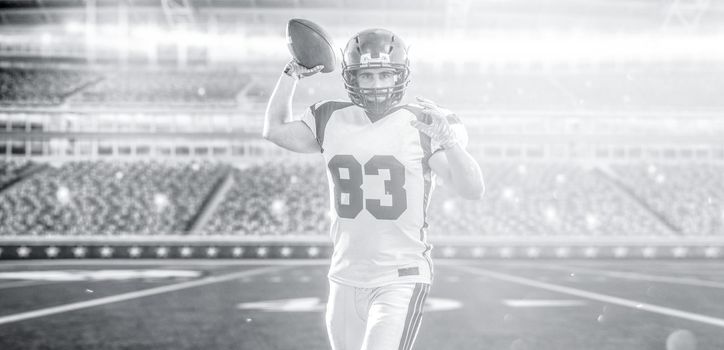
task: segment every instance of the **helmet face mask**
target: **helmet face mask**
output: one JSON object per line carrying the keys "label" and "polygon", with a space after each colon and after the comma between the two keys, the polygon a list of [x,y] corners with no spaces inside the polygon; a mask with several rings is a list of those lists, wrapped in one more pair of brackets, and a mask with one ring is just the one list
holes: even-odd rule
{"label": "helmet face mask", "polygon": [[[343,53],[342,70],[346,90],[352,102],[364,109],[368,114],[381,115],[400,102],[409,83],[409,62],[406,48],[403,42],[392,33],[381,29],[371,29],[359,33],[349,41]],[[368,69],[390,70],[394,75],[394,82],[391,86],[379,87],[362,87],[359,83],[358,75]]]}

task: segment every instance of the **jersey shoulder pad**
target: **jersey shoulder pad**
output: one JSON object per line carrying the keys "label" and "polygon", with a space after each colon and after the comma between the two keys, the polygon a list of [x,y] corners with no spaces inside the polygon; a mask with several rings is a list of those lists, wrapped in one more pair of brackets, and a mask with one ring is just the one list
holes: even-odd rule
{"label": "jersey shoulder pad", "polygon": [[319,118],[318,115],[328,114],[331,115],[334,111],[349,107],[354,104],[348,101],[338,100],[323,100],[314,104],[310,107],[315,115],[315,117]]}
{"label": "jersey shoulder pad", "polygon": [[326,127],[331,117],[334,112],[354,105],[350,102],[344,101],[327,100],[329,101],[321,101],[309,107],[314,120],[314,130],[317,141],[321,148],[323,145]]}

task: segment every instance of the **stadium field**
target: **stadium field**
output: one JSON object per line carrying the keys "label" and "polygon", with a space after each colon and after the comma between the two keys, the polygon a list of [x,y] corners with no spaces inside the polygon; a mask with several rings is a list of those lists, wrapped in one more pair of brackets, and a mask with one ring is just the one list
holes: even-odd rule
{"label": "stadium field", "polygon": [[[326,273],[328,260],[67,260],[9,261],[0,263],[0,349],[328,349],[323,317],[324,303],[327,294]],[[557,349],[623,350],[660,349],[724,349],[724,262],[683,260],[438,260],[434,282],[415,349]]]}

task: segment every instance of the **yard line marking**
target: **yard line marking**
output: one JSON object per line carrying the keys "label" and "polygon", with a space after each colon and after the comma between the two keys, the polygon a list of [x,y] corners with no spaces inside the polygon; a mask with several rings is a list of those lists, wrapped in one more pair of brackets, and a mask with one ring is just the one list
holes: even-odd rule
{"label": "yard line marking", "polygon": [[480,275],[500,280],[533,287],[584,298],[650,312],[707,324],[724,328],[724,319],[717,318],[680,310],[607,295],[569,287],[542,282],[527,278],[466,266],[450,266],[456,269],[466,271],[476,275]]}
{"label": "yard line marking", "polygon": [[502,301],[506,306],[519,308],[530,307],[568,307],[581,306],[586,305],[586,302],[582,300],[559,300],[551,299],[545,300],[523,299],[506,299]]}
{"label": "yard line marking", "polygon": [[[700,278],[724,277],[724,265],[720,265],[714,266],[686,264],[683,261],[677,264],[673,263],[657,262],[657,266],[646,266],[628,265],[637,271],[633,273],[657,274],[661,273],[668,274],[672,277],[683,274]],[[574,266],[580,266],[581,268],[604,269],[611,271],[609,268],[616,268],[616,265],[606,264],[582,264],[578,263]],[[623,272],[632,272],[634,271],[616,270]]]}
{"label": "yard line marking", "polygon": [[229,281],[234,279],[267,273],[286,268],[281,266],[273,266],[269,267],[261,268],[218,276],[212,276],[198,280],[183,282],[175,284],[115,295],[91,300],[63,305],[5,316],[0,317],[0,325],[61,313],[113,303],[155,295],[218,283]]}
{"label": "yard line marking", "polygon": [[621,260],[613,262],[595,261],[579,261],[571,262],[577,266],[588,267],[600,267],[617,266],[625,262],[630,268],[639,268],[652,269],[658,271],[664,270],[669,271],[674,270],[680,272],[688,272],[694,270],[695,274],[704,271],[721,273],[724,268],[724,264],[722,262],[706,261],[702,260],[694,262],[689,262],[680,260],[674,261],[651,260],[647,261],[635,261],[637,260],[627,261]]}
{"label": "yard line marking", "polygon": [[693,278],[664,276],[622,271],[599,269],[594,269],[582,267],[568,267],[552,264],[545,265],[547,264],[531,265],[528,267],[543,269],[557,270],[575,272],[581,272],[594,275],[605,276],[617,278],[641,281],[659,282],[663,283],[676,284],[691,286],[707,287],[720,289],[724,289],[724,283]]}
{"label": "yard line marking", "polygon": [[44,284],[52,284],[56,282],[33,281],[30,281],[24,280],[22,281],[17,281],[5,283],[0,284],[0,290],[3,289],[17,288],[18,287],[32,286]]}

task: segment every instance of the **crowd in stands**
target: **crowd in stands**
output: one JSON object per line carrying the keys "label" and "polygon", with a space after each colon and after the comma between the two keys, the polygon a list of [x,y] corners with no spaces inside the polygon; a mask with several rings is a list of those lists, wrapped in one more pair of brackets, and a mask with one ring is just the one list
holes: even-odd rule
{"label": "crowd in stands", "polygon": [[[414,102],[414,96],[422,96],[454,109],[497,110],[526,109],[562,111],[572,109],[613,110],[658,110],[677,107],[691,109],[690,106],[713,108],[722,108],[724,104],[719,92],[724,88],[724,77],[721,72],[706,72],[702,73],[684,72],[586,72],[558,74],[509,74],[497,72],[481,73],[474,71],[457,72],[453,69],[441,72],[413,71],[410,83],[402,103]],[[349,99],[345,92],[341,76],[332,73],[306,80],[298,86],[295,95],[296,107],[304,107],[323,99]],[[266,104],[278,76],[264,75],[257,78],[258,82],[247,96],[261,104]]]}
{"label": "crowd in stands", "polygon": [[246,75],[220,71],[204,72],[194,72],[166,71],[152,72],[130,71],[128,72],[106,73],[103,80],[82,91],[72,99],[72,103],[85,104],[206,104],[234,104],[237,96],[244,86],[249,83],[250,77]]}
{"label": "crowd in stands", "polygon": [[[528,165],[498,163],[484,165],[487,192],[484,201],[470,201],[458,198],[443,184],[434,192],[428,212],[432,235],[479,235],[498,236],[567,235],[571,236],[590,235],[666,235],[672,233],[665,226],[598,172],[571,165],[555,164],[532,164]],[[255,167],[235,173],[236,184],[228,194],[226,200],[216,213],[211,224],[206,227],[211,233],[241,232],[245,234],[313,233],[326,232],[329,224],[326,216],[329,206],[326,178],[321,167],[294,165],[269,164],[262,167]]]}
{"label": "crowd in stands", "polygon": [[152,162],[133,163],[74,162],[65,164],[58,168],[50,167],[0,192],[0,235],[26,235],[39,236],[58,233],[72,235],[162,234],[184,232],[217,182],[225,175],[227,166],[204,163],[190,163],[177,165]]}
{"label": "crowd in stands", "polygon": [[672,70],[666,71],[598,71],[593,70],[573,73],[525,74],[510,74],[493,72],[474,74],[468,72],[452,74],[444,73],[442,77],[421,72],[415,76],[415,80],[410,86],[411,96],[422,95],[449,106],[501,109],[524,108],[562,110],[568,109],[617,110],[660,110],[668,108],[720,108],[724,105],[719,93],[724,86],[723,72],[677,72]]}
{"label": "crowd in stands", "polygon": [[4,188],[17,180],[21,177],[23,171],[34,163],[30,161],[8,161],[0,160],[0,190],[4,189]]}
{"label": "crowd in stands", "polygon": [[98,74],[73,70],[35,69],[13,69],[5,68],[0,70],[0,105],[37,106],[50,106],[57,105],[63,102],[66,96],[98,79]]}
{"label": "crowd in stands", "polygon": [[268,163],[243,169],[235,169],[233,173],[234,185],[226,194],[224,200],[217,208],[211,220],[207,224],[205,230],[208,234],[276,235],[283,234],[321,234],[327,232],[329,227],[329,201],[325,171],[322,164],[318,166],[299,164]]}
{"label": "crowd in stands", "polygon": [[[476,70],[463,70],[449,67],[440,72],[422,70],[414,73],[405,102],[412,101],[414,96],[423,96],[456,108],[494,108],[557,109],[574,108],[609,109],[683,107],[690,106],[721,107],[723,102],[719,97],[723,81],[721,72],[621,71],[588,71],[560,74],[530,74],[482,73]],[[279,73],[257,73],[253,75],[231,71],[157,70],[99,71],[27,68],[0,69],[0,105],[57,105],[67,100],[78,105],[170,104],[175,105],[231,105],[242,103],[252,106],[266,105]],[[295,96],[296,106],[307,106],[322,99],[347,99],[340,74],[323,74],[300,85]]]}
{"label": "crowd in stands", "polygon": [[200,105],[234,105],[237,101],[237,96],[251,80],[250,76],[226,71],[209,71],[205,72],[187,71],[97,71],[50,69],[25,69],[14,68],[0,70],[0,105],[17,106],[54,106],[68,101],[75,105],[110,105],[115,106],[143,104]]}
{"label": "crowd in stands", "polygon": [[[329,229],[329,198],[324,164],[272,162],[240,168],[204,163],[173,165],[153,162],[131,163],[76,162],[46,169],[0,191],[0,235],[40,235],[57,232],[69,234],[184,234],[216,186],[228,175],[233,180],[227,191],[220,191],[218,204],[214,207],[200,233],[211,234],[262,236],[275,235],[324,235]],[[432,196],[428,214],[431,236],[621,236],[724,235],[724,206],[720,203],[724,196],[724,167],[707,164],[685,165],[619,165],[589,168],[570,163],[532,163],[496,162],[481,164],[486,182],[486,194],[482,201],[468,201],[455,196],[448,185],[440,182]],[[24,165],[4,162],[2,174],[13,174]]]}
{"label": "crowd in stands", "polygon": [[683,234],[692,236],[713,235],[724,235],[724,177],[724,166],[712,164],[700,163],[687,165],[653,164],[646,165],[640,164],[616,165],[612,166],[614,173],[618,180],[648,207],[663,218]]}
{"label": "crowd in stands", "polygon": [[571,164],[541,163],[521,164],[519,163],[481,163],[486,185],[486,193],[483,201],[467,201],[452,194],[448,186],[439,186],[433,194],[429,214],[432,234],[451,235],[524,236],[567,236],[666,235],[671,233],[663,225],[613,184],[598,171]]}

